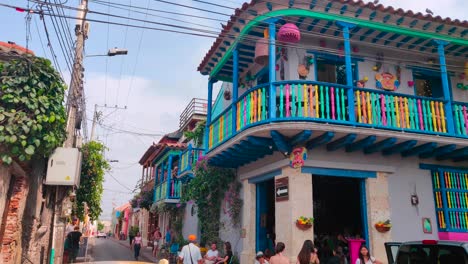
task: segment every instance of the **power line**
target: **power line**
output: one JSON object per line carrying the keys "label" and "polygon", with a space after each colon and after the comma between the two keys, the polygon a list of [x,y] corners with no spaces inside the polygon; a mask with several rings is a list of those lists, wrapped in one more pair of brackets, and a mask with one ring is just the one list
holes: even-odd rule
{"label": "power line", "polygon": [[116,179],[110,171],[109,172],[108,170],[107,175],[111,176],[111,178],[112,178],[120,185],[131,192],[133,191],[130,189],[119,181],[119,180]]}

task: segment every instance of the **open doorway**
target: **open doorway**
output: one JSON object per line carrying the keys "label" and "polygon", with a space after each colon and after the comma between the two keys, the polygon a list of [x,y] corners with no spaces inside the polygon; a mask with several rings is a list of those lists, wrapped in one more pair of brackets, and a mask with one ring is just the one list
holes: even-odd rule
{"label": "open doorway", "polygon": [[339,246],[343,247],[346,255],[347,252],[347,244],[344,237],[363,237],[363,225],[360,192],[360,182],[362,179],[343,177],[325,176],[317,176],[313,175],[313,200],[314,222],[315,243],[319,249],[320,261],[325,260],[332,256],[334,247]]}
{"label": "open doorway", "polygon": [[274,252],[275,230],[275,204],[274,183],[274,179],[273,179],[262,182],[256,184],[256,190],[256,251],[264,251],[268,249],[272,252]]}

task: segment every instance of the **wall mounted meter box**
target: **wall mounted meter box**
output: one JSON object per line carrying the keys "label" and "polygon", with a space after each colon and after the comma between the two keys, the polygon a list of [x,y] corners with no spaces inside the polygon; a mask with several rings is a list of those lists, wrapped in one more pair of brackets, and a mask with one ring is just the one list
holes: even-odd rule
{"label": "wall mounted meter box", "polygon": [[56,185],[75,186],[79,186],[80,181],[81,163],[81,152],[76,148],[66,148],[58,147],[50,157],[48,161],[47,173],[46,178],[45,185]]}

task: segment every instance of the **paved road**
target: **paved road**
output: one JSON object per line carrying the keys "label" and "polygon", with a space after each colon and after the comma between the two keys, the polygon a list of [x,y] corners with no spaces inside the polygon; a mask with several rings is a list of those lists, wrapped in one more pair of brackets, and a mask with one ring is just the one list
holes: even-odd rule
{"label": "paved road", "polygon": [[[134,259],[133,251],[131,251],[128,247],[121,244],[114,239],[94,238],[94,245],[91,246],[88,253],[89,255],[88,262],[99,261],[122,261],[126,260],[133,261]],[[139,261],[152,261],[144,258],[146,257],[140,255]]]}

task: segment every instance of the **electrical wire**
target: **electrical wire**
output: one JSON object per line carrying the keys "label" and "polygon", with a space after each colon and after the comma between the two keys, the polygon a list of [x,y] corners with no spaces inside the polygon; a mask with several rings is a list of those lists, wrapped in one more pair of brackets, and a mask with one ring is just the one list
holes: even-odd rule
{"label": "electrical wire", "polygon": [[116,178],[114,176],[109,170],[107,173],[107,175],[111,176],[111,178],[112,178],[120,185],[129,191],[132,192],[132,190],[125,185],[123,184]]}

